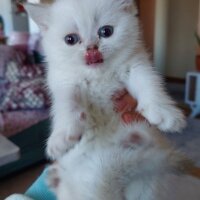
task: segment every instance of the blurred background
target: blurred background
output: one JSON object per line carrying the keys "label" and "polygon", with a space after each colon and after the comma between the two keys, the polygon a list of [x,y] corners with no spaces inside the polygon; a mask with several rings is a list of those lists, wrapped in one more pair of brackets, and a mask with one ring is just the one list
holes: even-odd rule
{"label": "blurred background", "polygon": [[[37,26],[28,16],[21,3],[25,2],[34,3],[45,3],[50,4],[54,0],[31,0],[27,1],[7,0],[0,0],[0,137],[0,199],[4,199],[9,194],[16,192],[24,192],[26,189],[41,172],[48,162],[45,158],[45,144],[50,130],[49,115],[49,111],[50,101],[45,86],[45,67],[46,69],[45,57],[41,43],[41,35]],[[135,0],[138,7],[138,16],[141,23],[141,27],[146,47],[149,53],[155,68],[163,77],[167,90],[177,102],[178,106],[182,108],[187,115],[198,121],[190,121],[191,127],[187,131],[196,134],[200,130],[198,118],[200,111],[200,8],[199,0]],[[11,142],[15,150],[15,154],[11,151],[5,150],[6,144],[2,141]],[[184,144],[183,139],[180,144]],[[200,146],[200,142],[195,145]],[[186,136],[185,141],[189,140]],[[7,148],[12,150],[12,147]]]}

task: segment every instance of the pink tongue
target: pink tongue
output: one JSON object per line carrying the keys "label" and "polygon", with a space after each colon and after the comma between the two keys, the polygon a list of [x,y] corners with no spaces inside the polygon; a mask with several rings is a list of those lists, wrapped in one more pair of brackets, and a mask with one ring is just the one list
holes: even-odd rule
{"label": "pink tongue", "polygon": [[103,63],[103,57],[101,53],[101,52],[96,49],[90,49],[92,50],[88,50],[85,55],[85,60],[88,65],[96,64],[99,63]]}

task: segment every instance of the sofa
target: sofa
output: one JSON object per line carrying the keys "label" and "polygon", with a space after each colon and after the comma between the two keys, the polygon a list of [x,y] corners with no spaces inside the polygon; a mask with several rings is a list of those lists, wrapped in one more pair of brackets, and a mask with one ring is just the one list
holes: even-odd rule
{"label": "sofa", "polygon": [[38,58],[39,53],[32,51],[24,46],[16,45],[12,46],[4,45],[0,45],[0,134],[2,134],[8,138],[20,148],[21,155],[19,160],[4,166],[0,168],[0,177],[4,176],[45,159],[45,142],[48,136],[50,128],[49,124],[49,109],[50,103],[48,94],[45,85],[45,71],[46,63]]}

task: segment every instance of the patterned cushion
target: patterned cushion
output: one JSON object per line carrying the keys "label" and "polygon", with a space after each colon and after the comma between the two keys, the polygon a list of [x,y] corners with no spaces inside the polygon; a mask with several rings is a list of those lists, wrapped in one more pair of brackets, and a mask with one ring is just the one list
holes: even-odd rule
{"label": "patterned cushion", "polygon": [[4,85],[4,89],[7,92],[3,94],[1,98],[0,107],[0,111],[4,111],[19,110],[24,110],[41,109],[49,107],[49,99],[45,89],[44,79],[42,78],[38,78],[36,79],[23,81],[16,83],[8,83]]}
{"label": "patterned cushion", "polygon": [[40,64],[36,65],[32,64],[21,64],[11,61],[10,61],[7,63],[5,75],[7,81],[8,80],[10,82],[14,82],[16,83],[22,81],[24,79],[31,79],[40,77],[44,77],[45,69],[44,65]]}
{"label": "patterned cushion", "polygon": [[23,49],[18,47],[10,46],[0,46],[0,77],[1,81],[2,79],[6,80],[10,82],[17,82],[22,80],[23,79],[28,79],[41,76],[44,76],[45,69],[45,65],[43,64],[35,64],[34,57],[33,53],[29,53],[27,49]]}
{"label": "patterned cushion", "polygon": [[28,52],[26,48],[22,48],[11,46],[0,46],[0,111],[4,111],[23,110],[43,109],[49,107],[49,103],[48,96],[44,88],[45,66],[44,64],[35,64],[31,56]]}

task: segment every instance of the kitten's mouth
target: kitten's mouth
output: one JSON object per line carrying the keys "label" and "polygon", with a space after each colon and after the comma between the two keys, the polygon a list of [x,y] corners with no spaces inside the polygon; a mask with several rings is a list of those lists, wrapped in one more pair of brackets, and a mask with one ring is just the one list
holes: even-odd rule
{"label": "kitten's mouth", "polygon": [[103,61],[103,56],[101,52],[97,49],[90,49],[89,51],[88,49],[85,55],[85,58],[86,64],[92,66],[97,66],[93,64],[99,64],[103,63],[104,59]]}

